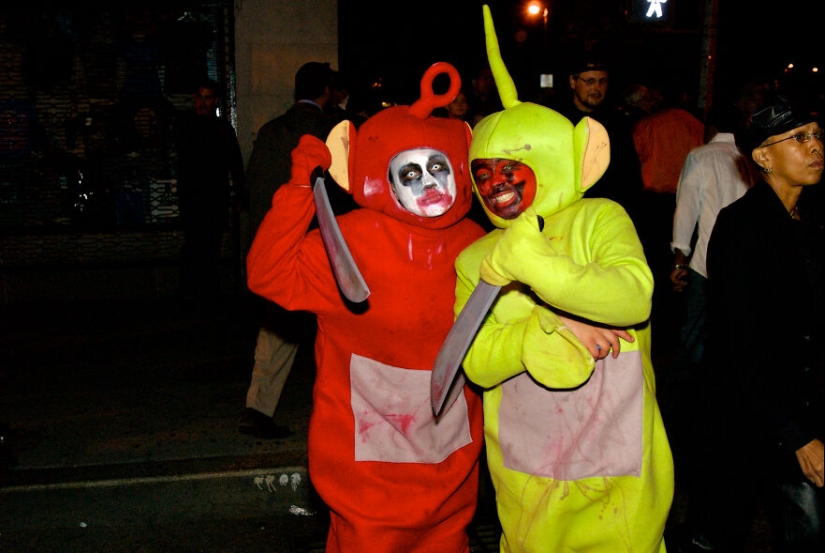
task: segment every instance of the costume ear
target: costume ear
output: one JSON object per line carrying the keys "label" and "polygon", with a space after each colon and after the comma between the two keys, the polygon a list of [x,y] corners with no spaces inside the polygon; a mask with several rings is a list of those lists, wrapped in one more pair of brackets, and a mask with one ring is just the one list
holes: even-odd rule
{"label": "costume ear", "polygon": [[577,168],[576,180],[582,190],[586,190],[598,181],[607,169],[610,161],[610,151],[608,134],[604,126],[594,119],[586,116],[581,119],[574,129],[574,151],[575,159],[580,162]]}
{"label": "costume ear", "polygon": [[331,154],[332,162],[328,172],[339,186],[351,194],[349,172],[349,161],[352,154],[351,147],[355,143],[356,131],[355,127],[349,120],[343,120],[334,127],[329,134],[326,140],[326,144]]}

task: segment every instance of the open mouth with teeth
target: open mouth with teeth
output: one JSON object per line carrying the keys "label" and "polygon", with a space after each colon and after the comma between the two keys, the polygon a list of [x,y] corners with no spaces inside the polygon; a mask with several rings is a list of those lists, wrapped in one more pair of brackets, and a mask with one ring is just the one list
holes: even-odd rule
{"label": "open mouth with teeth", "polygon": [[501,190],[491,195],[484,197],[490,210],[498,214],[502,214],[513,209],[518,209],[522,199],[522,191],[525,184],[523,181],[515,185],[509,185],[503,186]]}
{"label": "open mouth with teeth", "polygon": [[488,199],[489,202],[494,205],[504,205],[508,204],[517,199],[516,193],[512,191],[507,191]]}

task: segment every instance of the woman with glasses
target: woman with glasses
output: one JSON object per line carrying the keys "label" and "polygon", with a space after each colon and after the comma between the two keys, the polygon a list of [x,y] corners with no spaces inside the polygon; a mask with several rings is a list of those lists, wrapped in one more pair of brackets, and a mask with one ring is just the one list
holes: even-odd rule
{"label": "woman with glasses", "polygon": [[705,514],[722,526],[704,529],[717,550],[739,550],[744,544],[754,507],[762,501],[770,518],[778,551],[822,551],[823,462],[823,364],[822,317],[823,215],[820,180],[823,172],[823,132],[817,115],[780,96],[752,116],[746,130],[735,135],[738,148],[754,164],[761,177],[743,197],[720,211],[709,242],[707,264],[710,290],[707,382],[710,418],[704,428],[717,430],[704,472],[711,501],[703,502],[719,512]]}

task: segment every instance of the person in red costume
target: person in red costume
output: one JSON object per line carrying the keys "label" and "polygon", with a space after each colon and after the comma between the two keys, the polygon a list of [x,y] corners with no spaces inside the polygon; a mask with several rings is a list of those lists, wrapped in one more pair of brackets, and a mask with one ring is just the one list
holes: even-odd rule
{"label": "person in red costume", "polygon": [[[467,529],[476,509],[483,423],[481,397],[467,386],[446,414],[435,420],[430,403],[431,369],[441,345],[452,326],[456,275],[453,263],[460,251],[485,234],[481,227],[466,217],[473,195],[467,154],[472,132],[465,122],[431,116],[432,111],[451,102],[461,86],[457,70],[444,62],[429,68],[421,82],[422,98],[410,106],[389,107],[372,116],[357,129],[348,120],[338,124],[325,143],[312,136],[304,136],[292,154],[292,179],[278,190],[251,247],[247,260],[249,289],[289,310],[304,310],[316,314],[318,326],[315,348],[317,370],[308,443],[309,472],[313,485],[330,509],[331,521],[327,542],[327,552],[469,552]],[[327,170],[361,207],[337,218],[339,228],[371,293],[361,304],[346,301],[339,290],[319,230],[307,231],[315,211],[310,175],[316,167]],[[434,76],[445,72],[451,77],[450,91],[437,95],[431,90]]]}

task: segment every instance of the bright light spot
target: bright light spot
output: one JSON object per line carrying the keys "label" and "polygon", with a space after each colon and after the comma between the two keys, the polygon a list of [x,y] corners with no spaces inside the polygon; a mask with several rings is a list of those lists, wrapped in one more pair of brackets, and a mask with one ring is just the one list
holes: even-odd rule
{"label": "bright light spot", "polygon": [[530,15],[535,16],[539,14],[541,10],[541,4],[537,2],[532,2],[528,5],[527,10]]}
{"label": "bright light spot", "polygon": [[645,17],[650,18],[654,17],[660,19],[663,17],[662,4],[666,4],[667,0],[646,0],[650,5]]}
{"label": "bright light spot", "polygon": [[793,63],[789,63],[788,65],[788,69],[792,69],[794,68],[794,64]]}
{"label": "bright light spot", "polygon": [[818,67],[813,67],[812,70],[813,73],[818,73],[819,70]]}

